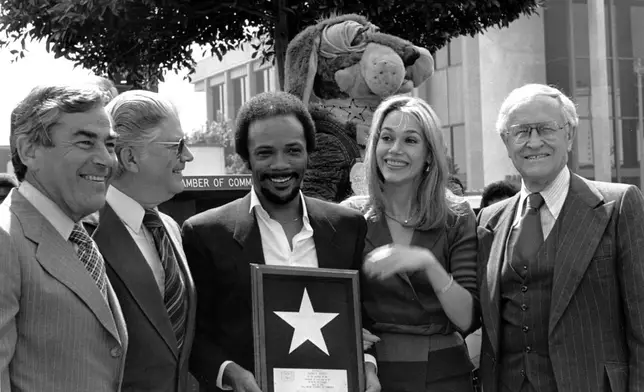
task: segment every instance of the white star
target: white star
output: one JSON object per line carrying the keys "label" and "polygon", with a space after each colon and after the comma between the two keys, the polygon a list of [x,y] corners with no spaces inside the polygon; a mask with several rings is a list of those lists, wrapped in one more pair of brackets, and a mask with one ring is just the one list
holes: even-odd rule
{"label": "white star", "polygon": [[299,312],[282,312],[274,311],[275,314],[294,328],[294,332],[290,348],[289,354],[291,353],[307,340],[315,345],[326,354],[329,355],[321,329],[338,315],[338,313],[318,313],[314,312],[309,296],[305,287]]}

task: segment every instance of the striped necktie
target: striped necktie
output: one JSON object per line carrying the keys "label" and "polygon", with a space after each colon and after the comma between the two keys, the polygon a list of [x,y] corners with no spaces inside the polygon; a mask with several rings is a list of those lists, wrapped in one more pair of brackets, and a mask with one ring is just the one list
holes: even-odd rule
{"label": "striped necktie", "polygon": [[157,211],[153,209],[146,209],[143,221],[144,226],[151,232],[163,267],[165,272],[165,282],[164,303],[178,344],[178,348],[181,349],[185,336],[185,326],[187,314],[187,308],[185,298],[185,284],[179,268],[174,248],[166,230]]}
{"label": "striped necktie", "polygon": [[69,241],[77,245],[77,255],[96,284],[106,302],[107,300],[107,278],[104,260],[95,243],[83,227],[81,223],[76,223],[74,226],[69,238]]}

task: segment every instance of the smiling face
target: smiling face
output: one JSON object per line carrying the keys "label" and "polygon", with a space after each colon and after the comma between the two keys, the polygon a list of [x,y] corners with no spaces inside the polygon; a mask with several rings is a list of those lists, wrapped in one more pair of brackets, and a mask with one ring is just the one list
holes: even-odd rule
{"label": "smiling face", "polygon": [[376,160],[378,167],[383,176],[385,183],[392,184],[410,183],[419,180],[426,167],[428,150],[421,126],[417,119],[412,115],[399,110],[395,110],[388,114],[383,121],[375,152]]}
{"label": "smiling face", "polygon": [[307,166],[308,156],[306,148],[306,141],[303,127],[299,120],[293,115],[266,118],[252,122],[249,128],[248,140],[249,158],[249,166],[252,172],[253,181],[262,202],[267,201],[274,204],[281,205],[289,203],[298,196],[302,180]]}
{"label": "smiling face", "polygon": [[178,193],[182,192],[184,188],[182,172],[188,162],[192,161],[194,157],[186,145],[179,155],[179,143],[184,134],[179,119],[175,116],[171,116],[159,124],[156,137],[146,148],[145,153],[139,154],[139,163],[137,177],[137,182],[140,189],[145,189],[147,193],[144,197],[146,202],[156,205],[168,200]]}
{"label": "smiling face", "polygon": [[574,133],[565,123],[561,108],[561,104],[554,98],[538,95],[517,105],[510,114],[507,122],[508,127],[525,124],[530,124],[534,125],[546,123],[557,123],[560,128],[546,138],[540,137],[535,129],[531,130],[528,140],[518,144],[511,134],[501,134],[509,156],[517,170],[521,175],[528,189],[533,192],[539,192],[549,185],[566,165],[568,158],[568,153],[571,149]]}
{"label": "smiling face", "polygon": [[57,205],[67,215],[75,221],[100,209],[105,203],[106,184],[116,164],[116,157],[114,151],[114,136],[108,115],[104,107],[100,106],[86,112],[78,113],[64,113],[50,131],[52,147],[34,146],[24,161],[28,168],[26,179],[35,186]]}

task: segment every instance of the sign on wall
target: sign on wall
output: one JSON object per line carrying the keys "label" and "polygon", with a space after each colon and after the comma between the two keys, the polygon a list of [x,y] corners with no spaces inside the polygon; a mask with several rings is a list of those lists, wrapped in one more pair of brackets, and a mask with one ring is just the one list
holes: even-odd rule
{"label": "sign on wall", "polygon": [[221,175],[217,176],[184,176],[183,179],[184,186],[186,191],[205,190],[250,190],[252,185],[252,180],[251,175]]}

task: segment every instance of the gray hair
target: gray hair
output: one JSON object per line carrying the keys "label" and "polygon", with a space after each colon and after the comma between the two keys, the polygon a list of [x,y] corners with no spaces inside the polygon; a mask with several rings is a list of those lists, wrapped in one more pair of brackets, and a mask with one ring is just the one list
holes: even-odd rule
{"label": "gray hair", "polygon": [[546,96],[555,99],[559,102],[561,110],[565,123],[569,124],[572,129],[576,129],[579,123],[579,119],[575,104],[563,92],[556,88],[551,86],[540,84],[528,84],[515,89],[508,95],[502,104],[497,118],[496,129],[499,134],[503,134],[507,130],[509,118],[517,106],[537,96]]}
{"label": "gray hair", "polygon": [[92,86],[85,84],[74,85],[68,84],[49,84],[35,87],[14,109],[11,114],[10,127],[10,145],[11,159],[16,177],[19,181],[23,181],[27,172],[27,168],[22,161],[18,152],[18,142],[26,138],[29,143],[53,148],[53,142],[51,136],[51,130],[64,114],[77,113],[83,113],[105,105],[105,97],[96,86]]}
{"label": "gray hair", "polygon": [[175,105],[169,100],[156,93],[143,90],[130,90],[118,95],[108,104],[107,109],[113,120],[114,131],[117,135],[115,150],[118,160],[118,169],[116,173],[116,178],[125,172],[121,161],[120,152],[127,147],[139,147],[147,145],[157,137],[159,131],[158,126],[167,119],[178,118],[178,112]]}

